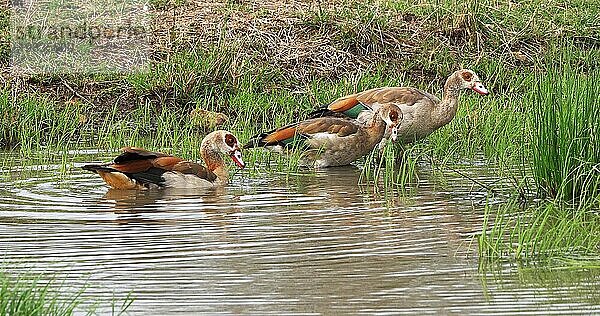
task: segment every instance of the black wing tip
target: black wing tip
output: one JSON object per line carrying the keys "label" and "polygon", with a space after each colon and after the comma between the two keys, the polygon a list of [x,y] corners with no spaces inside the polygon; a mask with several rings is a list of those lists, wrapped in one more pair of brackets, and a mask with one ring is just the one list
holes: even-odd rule
{"label": "black wing tip", "polygon": [[[114,163],[119,164],[131,161],[150,159],[156,158],[161,156],[163,154],[151,152],[142,149],[141,148],[139,152],[131,151],[126,150],[124,151],[114,159]],[[131,149],[134,147],[127,147],[124,149]]]}
{"label": "black wing tip", "polygon": [[250,138],[250,139],[243,147],[243,149],[247,149],[259,147],[264,147],[268,145],[265,141],[264,143],[264,138],[270,134],[268,133],[260,133]]}
{"label": "black wing tip", "polygon": [[109,167],[105,165],[94,164],[91,164],[87,165],[81,166],[82,169],[88,171],[94,172],[97,173],[98,171],[111,172],[115,171],[114,169]]}
{"label": "black wing tip", "polygon": [[169,171],[159,168],[153,167],[143,172],[133,173],[124,173],[129,177],[135,180],[143,185],[147,187],[150,185],[155,185],[159,187],[164,186],[165,178],[162,176]]}
{"label": "black wing tip", "polygon": [[317,118],[335,115],[337,113],[333,111],[328,109],[329,108],[323,107],[325,108],[321,108],[309,113],[308,115],[308,119]]}

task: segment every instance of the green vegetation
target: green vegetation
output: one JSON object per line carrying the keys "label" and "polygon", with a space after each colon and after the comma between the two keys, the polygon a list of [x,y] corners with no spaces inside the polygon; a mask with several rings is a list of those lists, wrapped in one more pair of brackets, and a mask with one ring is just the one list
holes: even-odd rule
{"label": "green vegetation", "polygon": [[[532,258],[541,255],[598,255],[600,224],[594,211],[599,206],[599,138],[600,53],[597,22],[600,7],[586,0],[518,1],[501,0],[488,3],[470,0],[416,1],[392,0],[384,1],[349,1],[333,4],[321,1],[290,6],[277,3],[269,5],[225,0],[222,6],[182,1],[153,1],[157,33],[153,33],[155,59],[147,73],[105,75],[35,76],[25,79],[5,76],[0,97],[0,145],[27,154],[52,147],[64,150],[87,147],[115,150],[125,145],[137,145],[197,159],[200,141],[209,129],[191,123],[189,111],[198,108],[225,113],[230,118],[222,128],[232,130],[243,142],[256,133],[289,123],[343,95],[379,86],[410,85],[440,95],[446,76],[462,66],[476,71],[493,94],[485,98],[464,92],[456,119],[421,143],[403,148],[387,146],[379,160],[372,156],[365,159],[362,181],[405,188],[418,181],[415,170],[419,162],[428,162],[435,168],[445,168],[445,164],[481,156],[498,167],[498,175],[514,179],[515,202],[490,210],[479,239],[480,255],[490,257]],[[296,172],[298,158],[287,159],[258,150],[245,152],[251,176],[269,170]],[[546,199],[532,206],[526,199],[534,195]],[[7,14],[0,15],[0,25],[6,25]],[[537,185],[528,189],[528,181]],[[68,156],[60,158],[68,164]]]}
{"label": "green vegetation", "polygon": [[[84,292],[84,288],[73,293],[67,292],[61,284],[57,284],[56,280],[44,281],[41,276],[25,275],[21,275],[15,278],[4,272],[0,272],[0,315],[18,316],[23,315],[31,316],[44,315],[60,316],[71,315],[82,312],[84,302],[81,296]],[[132,302],[128,297],[121,306],[112,305],[112,315],[123,315]],[[86,308],[88,315],[96,315],[97,306],[93,305]]]}
{"label": "green vegetation", "polygon": [[600,207],[600,143],[598,139],[600,131],[600,114],[598,98],[600,91],[600,72],[596,69],[590,69],[586,74],[572,68],[572,56],[565,54],[560,59],[565,66],[552,68],[538,79],[534,89],[523,102],[532,105],[532,110],[528,114],[527,130],[531,134],[529,161],[538,190],[538,194],[549,199],[540,205],[526,208],[521,210],[512,203],[500,208],[496,214],[487,214],[495,217],[494,227],[488,227],[488,222],[484,223],[484,233],[479,236],[480,255],[491,257],[539,258],[540,256],[597,255],[600,250],[600,218],[596,210]]}
{"label": "green vegetation", "polygon": [[0,147],[12,147],[17,145],[23,150],[38,149],[44,146],[63,146],[76,139],[78,135],[78,128],[84,118],[82,112],[83,105],[75,103],[59,107],[53,102],[43,97],[36,97],[32,95],[13,96],[9,91],[1,91],[0,96],[0,130]]}
{"label": "green vegetation", "polygon": [[[499,258],[536,259],[552,257],[564,259],[567,255],[570,259],[594,255],[597,256],[600,236],[597,232],[600,225],[600,218],[597,213],[585,208],[574,209],[565,207],[556,203],[543,203],[542,205],[523,208],[514,203],[510,203],[501,207],[496,214],[486,213],[486,220],[483,226],[485,233],[478,236],[480,256],[494,259]],[[492,214],[495,219],[494,225],[490,227],[489,219]],[[563,262],[573,264],[573,260],[567,260]],[[488,208],[487,212],[493,212]]]}
{"label": "green vegetation", "polygon": [[[533,136],[532,149],[535,153],[532,157],[534,176],[539,188],[551,197],[555,197],[561,200],[572,201],[576,205],[582,204],[586,200],[597,196],[600,189],[600,101],[600,71],[593,69],[586,74],[576,73],[568,67],[557,69],[552,69],[544,76],[540,80],[531,101],[533,108],[530,125]],[[569,65],[568,59],[565,64]]]}

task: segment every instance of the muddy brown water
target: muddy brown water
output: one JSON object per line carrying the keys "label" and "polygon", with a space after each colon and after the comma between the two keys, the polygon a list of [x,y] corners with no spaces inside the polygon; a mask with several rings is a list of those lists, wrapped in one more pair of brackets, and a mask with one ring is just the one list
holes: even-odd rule
{"label": "muddy brown water", "polygon": [[[137,192],[109,190],[98,176],[75,169],[61,176],[60,165],[47,164],[24,167],[10,166],[10,153],[1,154],[3,181],[0,185],[0,249],[7,271],[41,273],[66,281],[67,287],[75,289],[88,284],[83,299],[108,304],[113,298],[122,299],[130,293],[135,300],[128,311],[131,315],[222,314],[511,314],[588,314],[600,312],[600,272],[582,269],[559,269],[535,264],[521,265],[509,262],[481,265],[478,259],[476,241],[471,238],[481,230],[485,203],[503,203],[503,194],[488,195],[485,189],[452,172],[437,176],[426,166],[420,167],[419,185],[409,194],[383,190],[372,185],[359,185],[360,168],[347,167],[302,173],[265,173],[259,177],[237,172],[226,187],[214,190],[164,190]],[[484,183],[498,186],[498,181],[483,162],[468,162],[455,167]]]}

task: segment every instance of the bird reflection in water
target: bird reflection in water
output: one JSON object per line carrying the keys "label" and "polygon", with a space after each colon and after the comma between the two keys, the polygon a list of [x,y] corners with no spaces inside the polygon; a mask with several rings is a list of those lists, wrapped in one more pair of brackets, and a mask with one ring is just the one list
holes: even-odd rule
{"label": "bird reflection in water", "polygon": [[117,214],[139,214],[149,212],[163,212],[189,210],[200,210],[204,212],[216,212],[221,209],[227,200],[236,200],[235,196],[227,194],[227,189],[223,187],[214,187],[216,188],[196,189],[184,189],[174,188],[147,190],[125,190],[109,189],[102,198],[105,203],[108,202],[112,204],[111,209]]}

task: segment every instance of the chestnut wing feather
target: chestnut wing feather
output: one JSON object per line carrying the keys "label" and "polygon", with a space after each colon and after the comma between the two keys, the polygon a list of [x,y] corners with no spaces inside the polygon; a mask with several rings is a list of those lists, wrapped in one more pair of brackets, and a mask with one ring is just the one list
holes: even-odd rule
{"label": "chestnut wing feather", "polygon": [[294,142],[295,138],[296,139],[303,136],[297,134],[296,129],[299,123],[294,123],[268,132],[259,134],[251,137],[247,144],[243,145],[245,149],[257,147],[273,146],[277,145],[286,146]]}
{"label": "chestnut wing feather", "polygon": [[332,111],[337,112],[342,112],[346,111],[350,109],[358,104],[359,100],[357,100],[356,95],[350,95],[338,99],[330,104],[329,104],[327,108]]}
{"label": "chestnut wing feather", "polygon": [[314,134],[323,133],[335,134],[340,137],[345,137],[354,134],[358,131],[359,127],[356,123],[346,118],[332,117],[320,117],[311,119],[276,129],[272,131],[254,136],[250,140],[243,148],[248,148],[270,146],[280,145],[281,146],[295,146],[302,141]]}
{"label": "chestnut wing feather", "polygon": [[322,118],[311,119],[300,123],[296,129],[298,133],[307,135],[311,135],[321,133],[335,134],[340,137],[345,137],[354,134],[358,131],[359,127],[357,124],[350,120],[342,118],[332,117],[320,117]]}
{"label": "chestnut wing feather", "polygon": [[127,147],[123,149],[123,153],[114,159],[113,163],[109,165],[109,167],[124,173],[138,173],[146,171],[151,168],[155,167],[161,169],[170,170],[170,166],[182,161],[183,159],[156,152],[152,152],[139,148]]}

